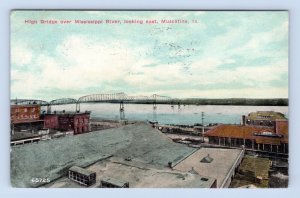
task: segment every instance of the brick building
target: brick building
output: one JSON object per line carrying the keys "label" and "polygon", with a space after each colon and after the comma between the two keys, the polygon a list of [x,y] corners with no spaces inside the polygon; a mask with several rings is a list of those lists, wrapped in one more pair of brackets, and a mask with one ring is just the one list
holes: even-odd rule
{"label": "brick building", "polygon": [[90,112],[76,113],[78,112],[63,112],[65,111],[59,112],[54,112],[50,114],[44,114],[43,117],[45,121],[45,123],[44,127],[46,128],[64,131],[72,130],[74,131],[74,135],[84,133],[91,131],[90,128]]}
{"label": "brick building", "polygon": [[40,117],[40,113],[41,109],[40,105],[30,104],[32,105],[11,105],[11,131],[13,135],[15,131],[18,132],[24,132],[26,131],[31,132],[35,132],[44,127],[44,119],[43,121]]}
{"label": "brick building", "polygon": [[44,123],[44,128],[52,129],[56,129],[55,130],[59,129],[58,119],[58,115],[56,114],[45,114],[43,115]]}

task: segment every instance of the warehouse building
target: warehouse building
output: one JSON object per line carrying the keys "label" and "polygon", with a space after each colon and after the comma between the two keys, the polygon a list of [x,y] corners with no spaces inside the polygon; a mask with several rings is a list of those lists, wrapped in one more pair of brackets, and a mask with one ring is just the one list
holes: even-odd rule
{"label": "warehouse building", "polygon": [[90,126],[90,112],[88,111],[80,113],[76,112],[55,111],[52,113],[43,114],[42,116],[45,122],[44,128],[45,127],[46,128],[53,129],[61,131],[70,131],[70,130],[74,131],[74,135],[89,132],[91,131]]}
{"label": "warehouse building", "polygon": [[274,127],[276,122],[276,120],[287,120],[284,114],[280,113],[281,112],[267,111],[258,111],[256,112],[252,112],[247,115],[242,117],[243,123],[243,125],[260,126]]}
{"label": "warehouse building", "polygon": [[12,136],[15,132],[28,132],[32,133],[36,132],[44,127],[44,120],[40,118],[40,106],[35,104],[31,104],[29,105],[11,105],[11,132]]}
{"label": "warehouse building", "polygon": [[288,120],[276,120],[274,127],[249,126],[237,125],[220,125],[208,131],[205,135],[209,139],[209,143],[221,146],[230,147],[238,147],[245,146],[246,149],[256,151],[268,152],[273,153],[288,154]]}

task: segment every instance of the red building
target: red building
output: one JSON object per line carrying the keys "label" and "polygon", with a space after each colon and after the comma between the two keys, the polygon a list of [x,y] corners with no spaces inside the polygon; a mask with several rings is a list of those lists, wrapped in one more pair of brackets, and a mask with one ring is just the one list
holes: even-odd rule
{"label": "red building", "polygon": [[220,125],[206,132],[205,135],[209,139],[209,143],[228,147],[239,147],[244,145],[246,149],[253,150],[269,152],[277,153],[288,154],[288,120],[276,120],[274,128],[267,127],[255,126],[233,125]]}
{"label": "red building", "polygon": [[11,105],[11,128],[12,134],[16,131],[23,131],[21,132],[27,131],[34,132],[42,128],[43,128],[44,122],[45,121],[40,118],[40,114],[41,108],[39,105],[35,105],[31,104],[32,105]]}
{"label": "red building", "polygon": [[43,114],[44,122],[44,128],[51,129],[57,129],[59,128],[58,119],[58,115],[56,114],[45,114],[44,116]]}
{"label": "red building", "polygon": [[46,128],[59,130],[64,131],[72,130],[74,131],[74,135],[89,132],[90,130],[90,112],[79,113],[73,112],[66,112],[62,111],[64,112],[55,112],[51,114],[44,114],[45,125],[43,126]]}
{"label": "red building", "polygon": [[41,109],[39,105],[11,105],[11,121],[13,122],[25,120],[38,120],[40,117],[40,111]]}

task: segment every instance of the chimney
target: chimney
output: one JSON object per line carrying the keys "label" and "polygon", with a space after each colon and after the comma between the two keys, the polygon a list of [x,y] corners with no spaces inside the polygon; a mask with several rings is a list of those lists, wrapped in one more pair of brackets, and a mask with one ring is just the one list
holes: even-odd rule
{"label": "chimney", "polygon": [[244,115],[242,115],[242,125],[245,126],[246,124],[246,116]]}

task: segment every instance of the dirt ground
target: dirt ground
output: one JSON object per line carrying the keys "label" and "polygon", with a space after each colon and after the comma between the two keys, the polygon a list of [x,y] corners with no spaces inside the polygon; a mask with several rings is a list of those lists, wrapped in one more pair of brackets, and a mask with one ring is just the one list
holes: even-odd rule
{"label": "dirt ground", "polygon": [[271,162],[268,158],[257,157],[246,155],[245,156],[239,168],[238,169],[237,173],[231,183],[230,188],[235,188],[242,187],[247,185],[251,185],[251,184],[259,188],[268,188],[269,186],[269,173]]}

